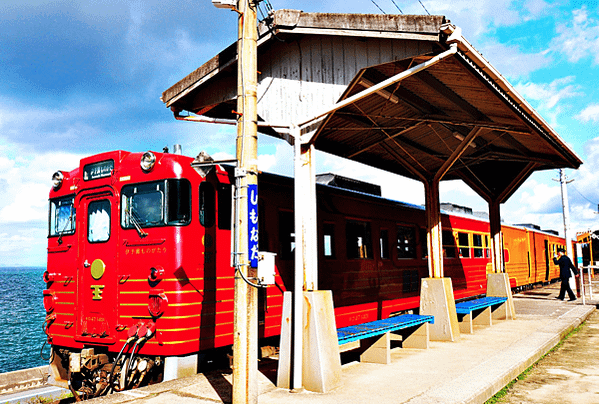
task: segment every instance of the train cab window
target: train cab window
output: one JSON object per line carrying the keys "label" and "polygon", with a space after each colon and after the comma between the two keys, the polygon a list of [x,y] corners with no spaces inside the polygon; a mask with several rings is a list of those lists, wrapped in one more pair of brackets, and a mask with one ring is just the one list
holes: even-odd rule
{"label": "train cab window", "polygon": [[279,248],[279,257],[284,260],[290,260],[294,258],[295,250],[294,216],[292,212],[283,212],[279,212],[279,241],[280,239]]}
{"label": "train cab window", "polygon": [[416,231],[414,227],[397,225],[397,253],[398,259],[412,259],[416,258]]}
{"label": "train cab window", "polygon": [[369,259],[373,258],[372,247],[371,228],[370,223],[366,222],[350,221],[346,221],[347,257],[351,259]]}
{"label": "train cab window", "polygon": [[457,256],[456,251],[455,239],[451,230],[442,230],[442,238],[443,250],[444,258],[454,258]]}
{"label": "train cab window", "polygon": [[200,222],[204,227],[209,228],[213,226],[215,222],[215,192],[214,188],[212,184],[208,182],[201,182],[199,189],[199,216]]}
{"label": "train cab window", "polygon": [[169,179],[169,180],[127,185],[122,189],[121,214],[121,224],[124,229],[138,229],[146,227],[153,227],[171,225],[184,225],[190,223],[191,217],[191,187],[189,181],[185,179]]}
{"label": "train cab window", "polygon": [[108,241],[110,237],[110,225],[111,219],[110,200],[99,200],[90,202],[88,206],[88,241],[92,243],[99,243]]}
{"label": "train cab window", "polygon": [[389,247],[389,239],[388,230],[384,229],[381,229],[380,232],[379,242],[380,254],[380,258],[384,259],[388,259],[390,258]]}
{"label": "train cab window", "polygon": [[459,232],[458,235],[458,245],[461,259],[462,258],[470,258],[470,252],[469,237],[468,233]]}
{"label": "train cab window", "polygon": [[230,230],[232,221],[232,186],[229,184],[220,184],[218,190],[218,228],[222,230]]}
{"label": "train cab window", "polygon": [[473,257],[476,258],[484,258],[484,253],[485,253],[484,249],[485,245],[483,243],[483,236],[480,234],[473,234]]}
{"label": "train cab window", "polygon": [[148,183],[124,186],[122,192],[122,210],[121,223],[124,229],[132,228],[158,226],[164,223],[165,197],[164,199],[165,187],[164,182],[153,182]]}
{"label": "train cab window", "polygon": [[330,223],[325,223],[323,227],[324,232],[323,237],[324,256],[327,258],[335,258],[336,254],[335,253],[335,245],[334,228],[334,224]]}
{"label": "train cab window", "polygon": [[50,200],[49,223],[49,236],[57,236],[74,234],[76,227],[76,210],[74,206],[74,196]]}

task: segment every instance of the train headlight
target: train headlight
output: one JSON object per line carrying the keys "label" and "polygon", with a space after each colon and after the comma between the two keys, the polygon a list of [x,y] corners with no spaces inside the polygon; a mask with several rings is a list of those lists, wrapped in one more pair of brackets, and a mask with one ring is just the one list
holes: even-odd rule
{"label": "train headlight", "polygon": [[144,172],[148,172],[152,170],[155,164],[156,160],[156,157],[153,152],[147,151],[142,156],[140,160],[140,165],[141,167]]}
{"label": "train headlight", "polygon": [[51,313],[54,310],[56,301],[57,299],[54,291],[48,290],[44,290],[43,293],[43,304],[45,309],[47,313]]}
{"label": "train headlight", "polygon": [[64,180],[64,176],[61,171],[56,171],[52,176],[52,182],[54,190],[58,190],[62,184],[63,180]]}
{"label": "train headlight", "polygon": [[155,318],[159,317],[164,311],[168,305],[168,300],[163,290],[157,290],[155,289],[150,291],[149,298],[148,309],[151,315]]}

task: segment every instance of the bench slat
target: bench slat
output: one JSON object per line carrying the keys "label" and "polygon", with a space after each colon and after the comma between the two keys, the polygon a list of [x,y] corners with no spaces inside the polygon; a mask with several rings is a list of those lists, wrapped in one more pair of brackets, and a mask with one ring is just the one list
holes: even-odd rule
{"label": "bench slat", "polygon": [[338,340],[340,345],[369,337],[383,334],[387,332],[403,329],[423,324],[427,322],[433,323],[435,318],[431,315],[423,315],[407,314],[405,315],[395,316],[384,319],[341,328],[337,330]]}
{"label": "bench slat", "polygon": [[459,314],[468,314],[473,311],[486,308],[490,306],[501,304],[507,302],[507,297],[483,297],[483,298],[462,302],[456,304],[456,312]]}

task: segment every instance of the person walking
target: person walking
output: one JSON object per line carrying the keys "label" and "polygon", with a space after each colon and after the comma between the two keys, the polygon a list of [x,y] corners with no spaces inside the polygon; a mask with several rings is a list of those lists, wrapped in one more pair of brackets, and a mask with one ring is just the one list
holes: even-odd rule
{"label": "person walking", "polygon": [[579,273],[577,269],[573,264],[570,258],[565,254],[565,250],[561,247],[553,258],[554,263],[559,266],[560,270],[560,274],[561,284],[560,292],[557,299],[564,300],[567,291],[570,302],[571,301],[575,301],[576,297],[574,293],[571,289],[569,283],[569,279],[571,275],[570,269],[575,275],[575,277],[579,277]]}

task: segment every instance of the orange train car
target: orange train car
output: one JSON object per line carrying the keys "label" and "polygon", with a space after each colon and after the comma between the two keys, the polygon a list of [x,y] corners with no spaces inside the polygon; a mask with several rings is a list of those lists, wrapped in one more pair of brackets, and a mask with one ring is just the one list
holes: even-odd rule
{"label": "orange train car", "polygon": [[556,254],[558,248],[565,248],[565,240],[553,232],[543,231],[537,228],[518,226],[504,226],[502,228],[504,240],[504,255],[506,262],[506,271],[509,275],[511,288],[516,289],[524,289],[538,283],[550,282],[559,278],[559,267],[553,263],[552,257]]}
{"label": "orange train car", "polygon": [[[45,328],[52,351],[50,362],[54,382],[87,397],[176,377],[181,367],[197,368],[204,352],[233,345],[234,269],[231,264],[233,169],[217,165],[208,173],[192,167],[193,158],[170,153],[112,151],[84,158],[73,171],[56,171],[49,197],[48,265],[45,274],[44,306],[47,313]],[[332,290],[338,328],[419,308],[420,279],[428,276],[424,207],[383,199],[377,186],[325,174],[317,187],[319,288]],[[261,172],[258,187],[259,251],[275,252],[275,284],[260,289],[258,312],[260,338],[276,338],[280,332],[283,292],[293,290],[294,252],[293,180],[289,178]],[[486,293],[486,274],[490,271],[489,222],[471,215],[445,213],[441,216],[445,276],[452,279],[455,299],[465,299]],[[506,268],[514,289],[557,278],[557,269],[548,259],[556,245],[563,245],[563,239],[540,231],[519,227],[503,226]]]}

